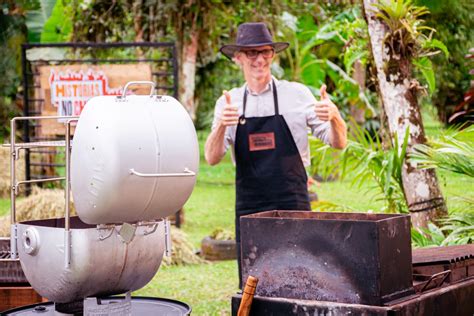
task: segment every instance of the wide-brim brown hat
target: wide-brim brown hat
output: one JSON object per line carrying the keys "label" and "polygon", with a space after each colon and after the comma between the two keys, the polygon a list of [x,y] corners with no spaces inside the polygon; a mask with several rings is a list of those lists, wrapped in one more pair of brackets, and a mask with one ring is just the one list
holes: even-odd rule
{"label": "wide-brim brown hat", "polygon": [[239,26],[237,32],[236,44],[225,45],[220,48],[220,52],[230,59],[233,58],[235,53],[243,48],[250,48],[262,46],[272,46],[277,54],[282,51],[288,47],[290,43],[284,42],[273,42],[272,36],[270,32],[264,23],[244,23]]}

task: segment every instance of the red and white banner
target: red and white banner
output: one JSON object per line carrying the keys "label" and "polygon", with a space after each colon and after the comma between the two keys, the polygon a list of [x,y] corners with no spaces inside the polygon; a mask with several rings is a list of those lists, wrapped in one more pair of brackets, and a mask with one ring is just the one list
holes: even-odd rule
{"label": "red and white banner", "polygon": [[[148,81],[152,80],[152,73],[150,64],[141,63],[137,64],[103,65],[99,66],[91,65],[79,65],[75,64],[54,66],[50,65],[38,66],[36,70],[40,73],[35,84],[35,100],[44,100],[40,103],[30,104],[30,111],[40,111],[40,115],[46,116],[48,115],[53,116],[57,115],[64,116],[78,116],[90,98],[102,95],[120,95],[126,84],[130,81]],[[60,122],[48,122],[48,124],[43,124],[38,133],[45,136],[60,135],[64,135],[64,125]],[[134,94],[149,94],[149,86],[133,86],[129,93]]]}
{"label": "red and white banner", "polygon": [[101,71],[96,72],[90,69],[85,74],[82,70],[74,72],[70,70],[66,72],[57,72],[52,68],[49,79],[51,92],[51,104],[58,109],[58,115],[76,116],[80,114],[87,101],[94,96],[107,95],[120,95],[124,87],[110,88],[108,84],[108,77]]}

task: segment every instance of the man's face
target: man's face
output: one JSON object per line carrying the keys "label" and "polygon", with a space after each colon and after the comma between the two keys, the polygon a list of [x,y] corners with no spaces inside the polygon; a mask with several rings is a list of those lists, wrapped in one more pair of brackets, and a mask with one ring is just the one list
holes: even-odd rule
{"label": "man's face", "polygon": [[250,77],[256,79],[260,79],[265,77],[269,77],[271,73],[270,68],[274,55],[274,51],[272,47],[267,45],[267,46],[256,47],[251,49],[243,49],[237,53],[236,52],[235,58],[242,67],[242,69],[246,78]]}

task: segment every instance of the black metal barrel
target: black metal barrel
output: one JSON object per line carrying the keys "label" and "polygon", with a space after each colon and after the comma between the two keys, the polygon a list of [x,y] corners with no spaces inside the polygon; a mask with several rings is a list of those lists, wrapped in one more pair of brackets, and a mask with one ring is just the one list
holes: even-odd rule
{"label": "black metal barrel", "polygon": [[[131,315],[135,316],[154,315],[180,316],[191,315],[191,310],[190,306],[182,302],[168,299],[145,297],[132,297],[130,306],[131,310]],[[39,315],[46,316],[50,315],[53,316],[58,315],[57,308],[53,302],[46,302],[44,303],[36,304],[13,309],[4,312],[0,315],[11,315],[34,316]],[[125,299],[123,297],[100,298],[101,304],[108,305],[106,304],[118,305]],[[125,315],[129,314],[128,311],[123,311],[118,308],[113,309],[109,309],[105,312],[99,313],[101,312],[94,313],[94,315]],[[83,314],[74,312],[72,313],[63,313],[60,315],[72,315]]]}

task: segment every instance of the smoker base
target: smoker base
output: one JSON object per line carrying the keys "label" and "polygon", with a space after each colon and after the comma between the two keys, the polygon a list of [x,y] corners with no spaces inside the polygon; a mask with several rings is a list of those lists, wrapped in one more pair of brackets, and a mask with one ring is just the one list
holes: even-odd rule
{"label": "smoker base", "polygon": [[[251,306],[250,316],[264,315],[268,316],[309,315],[346,315],[350,314],[355,315],[380,316],[434,315],[445,316],[445,315],[470,316],[474,315],[474,278],[469,278],[464,281],[448,286],[429,291],[419,295],[414,295],[404,301],[391,302],[384,306],[375,306],[318,301],[263,297],[255,296]],[[234,295],[232,298],[232,315],[236,316],[241,300],[241,295]]]}

